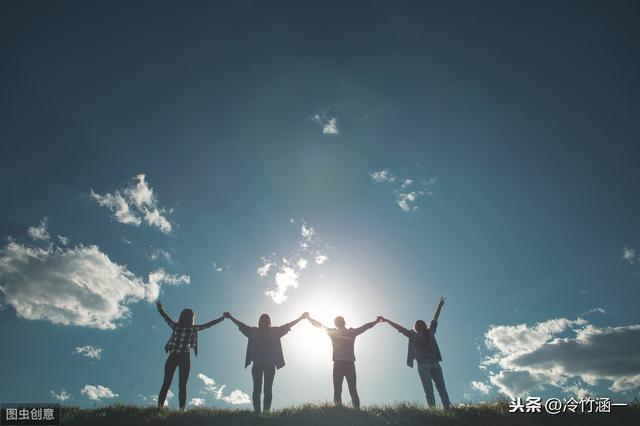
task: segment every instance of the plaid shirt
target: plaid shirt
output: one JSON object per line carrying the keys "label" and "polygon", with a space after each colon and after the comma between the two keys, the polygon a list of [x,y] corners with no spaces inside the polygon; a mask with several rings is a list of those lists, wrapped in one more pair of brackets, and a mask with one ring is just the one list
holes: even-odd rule
{"label": "plaid shirt", "polygon": [[185,326],[180,325],[171,319],[162,308],[159,308],[159,313],[171,328],[173,332],[170,338],[165,345],[165,350],[168,354],[180,352],[189,352],[190,348],[193,348],[196,357],[198,353],[198,331],[208,328],[222,321],[224,318],[220,318],[201,325]]}

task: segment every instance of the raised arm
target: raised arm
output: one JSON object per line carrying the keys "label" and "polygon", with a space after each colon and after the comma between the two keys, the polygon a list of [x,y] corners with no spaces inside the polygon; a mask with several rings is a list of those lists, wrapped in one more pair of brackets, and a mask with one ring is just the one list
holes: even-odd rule
{"label": "raised arm", "polygon": [[240,321],[234,317],[228,312],[224,312],[223,314],[223,318],[228,318],[233,322],[239,327],[242,329],[243,328],[250,328],[246,324]]}
{"label": "raised arm", "polygon": [[211,327],[221,322],[225,319],[224,314],[223,316],[203,324],[198,325],[194,325],[197,330],[203,330],[207,328]]}
{"label": "raised arm", "polygon": [[157,301],[156,304],[158,311],[163,318],[172,329],[176,327],[177,323],[170,318],[168,314],[164,311],[162,303],[159,301]]}
{"label": "raised arm", "polygon": [[309,317],[309,313],[308,312],[304,312],[300,317],[292,321],[281,326],[281,328],[285,329],[289,329],[296,325],[298,323],[303,319],[305,319]]}
{"label": "raised arm", "polygon": [[403,327],[398,324],[387,318],[381,317],[377,317],[380,319],[385,322],[386,322],[401,333],[407,335],[408,335],[410,331]]}
{"label": "raised arm", "polygon": [[441,297],[441,298],[438,304],[436,311],[432,320],[437,322],[441,311],[441,309],[445,302],[446,298],[447,297]]}
{"label": "raised arm", "polygon": [[354,330],[356,335],[358,335],[371,328],[383,320],[381,317],[377,317],[374,321],[367,323],[359,327]]}
{"label": "raised arm", "polygon": [[329,328],[318,321],[308,316],[307,318],[310,323],[315,327],[327,329]]}

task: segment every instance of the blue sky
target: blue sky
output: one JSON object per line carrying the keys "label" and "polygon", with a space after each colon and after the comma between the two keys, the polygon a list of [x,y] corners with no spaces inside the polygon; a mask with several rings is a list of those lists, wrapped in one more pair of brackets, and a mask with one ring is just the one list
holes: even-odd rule
{"label": "blue sky", "polygon": [[[453,402],[477,401],[508,395],[637,397],[640,387],[640,321],[636,304],[640,293],[640,248],[638,182],[639,8],[634,2],[489,3],[377,2],[354,3],[250,2],[118,2],[100,5],[81,2],[3,2],[0,6],[1,95],[0,172],[3,200],[0,210],[0,332],[4,342],[0,360],[4,367],[0,401],[61,401],[86,406],[115,402],[149,404],[160,388],[168,329],[152,304],[158,296],[173,317],[184,307],[193,307],[202,323],[228,310],[249,324],[268,311],[276,324],[292,320],[305,310],[327,323],[340,313],[355,327],[382,314],[408,327],[418,318],[430,319],[440,296],[447,296],[438,331],[446,382]],[[193,357],[189,393],[192,404],[245,408],[252,381],[244,366],[245,338],[227,321],[200,335],[200,357]],[[404,366],[406,339],[383,323],[359,337],[355,347],[362,404],[425,400],[415,371]],[[329,339],[303,323],[283,339],[287,366],[276,374],[274,407],[331,399]]]}

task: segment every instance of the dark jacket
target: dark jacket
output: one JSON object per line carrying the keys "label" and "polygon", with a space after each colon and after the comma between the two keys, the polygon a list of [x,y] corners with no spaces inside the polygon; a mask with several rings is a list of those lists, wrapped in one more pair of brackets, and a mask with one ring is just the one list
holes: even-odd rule
{"label": "dark jacket", "polygon": [[[408,346],[407,361],[407,365],[412,368],[416,357],[415,354],[415,342],[414,338],[417,334],[415,331],[402,328],[400,332],[409,338]],[[442,361],[441,353],[439,347],[435,338],[435,334],[437,327],[437,321],[433,320],[430,325],[428,330],[431,335],[437,362]]]}
{"label": "dark jacket", "polygon": [[245,363],[245,368],[253,362],[259,362],[274,365],[278,369],[282,368],[285,364],[282,347],[280,339],[290,331],[290,327],[285,326],[262,328],[243,325],[239,325],[239,329],[248,339]]}

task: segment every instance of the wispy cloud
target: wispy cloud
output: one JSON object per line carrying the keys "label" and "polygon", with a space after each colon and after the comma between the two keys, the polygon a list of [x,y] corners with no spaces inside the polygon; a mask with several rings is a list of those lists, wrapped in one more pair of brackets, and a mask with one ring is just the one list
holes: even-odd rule
{"label": "wispy cloud", "polygon": [[480,365],[488,371],[490,382],[502,393],[511,397],[542,390],[550,386],[570,393],[584,392],[600,381],[608,381],[612,392],[620,392],[640,387],[640,365],[637,361],[640,357],[640,324],[615,327],[597,327],[582,318],[571,320],[564,318],[558,318],[545,321],[532,326],[525,324],[491,326],[485,335],[485,345],[491,354]]}
{"label": "wispy cloud", "polygon": [[87,346],[76,347],[73,353],[81,355],[90,358],[97,359],[101,359],[101,354],[103,349],[99,347],[90,345],[85,345]]}
{"label": "wispy cloud", "polygon": [[[301,221],[299,229],[299,238],[296,249],[287,256],[277,259],[275,254],[271,257],[262,257],[262,265],[255,270],[259,276],[267,279],[273,286],[265,292],[274,302],[280,304],[285,302],[288,298],[287,294],[289,291],[298,287],[300,278],[304,271],[306,271],[310,265],[309,258],[313,258],[317,265],[321,265],[329,260],[328,256],[321,252],[323,244],[316,234],[316,230],[305,221]],[[296,224],[295,220],[290,219],[290,223],[294,225]]]}
{"label": "wispy cloud", "polygon": [[432,188],[437,179],[433,178],[417,182],[412,179],[405,179],[399,180],[387,169],[369,172],[370,179],[375,183],[393,184],[395,186],[392,190],[397,205],[405,212],[410,212],[418,210],[418,202],[420,198],[434,195]]}
{"label": "wispy cloud", "polygon": [[637,259],[635,250],[634,249],[630,249],[625,246],[624,248],[623,246],[623,251],[622,258],[627,261],[631,264],[634,264]]}
{"label": "wispy cloud", "polygon": [[86,246],[82,245],[61,247],[50,244],[46,247],[32,247],[18,243],[10,239],[6,245],[0,249],[0,289],[4,303],[13,307],[19,317],[31,320],[46,320],[55,324],[83,326],[101,329],[113,329],[118,327],[122,321],[130,316],[129,304],[144,300],[152,303],[157,298],[162,284],[173,285],[187,283],[191,280],[185,275],[180,276],[168,274],[161,269],[150,274],[147,283],[137,277],[124,266],[114,262],[95,245]]}
{"label": "wispy cloud", "polygon": [[[158,395],[156,394],[146,396],[142,394],[137,395],[142,399],[148,404],[157,405],[158,401]],[[173,398],[175,396],[174,393],[170,390],[168,390],[167,395],[165,401],[163,405],[164,407],[168,407],[169,405],[169,400]]]}
{"label": "wispy cloud", "polygon": [[485,395],[488,395],[491,389],[491,386],[483,382],[477,381],[472,381],[471,383],[471,387],[475,390]]}
{"label": "wispy cloud", "polygon": [[[214,379],[203,374],[200,373],[196,376],[203,382],[203,392],[211,395],[215,400],[221,400],[230,404],[247,404],[251,402],[248,394],[238,389],[234,390],[229,395],[224,395],[224,390],[227,385],[217,385]],[[204,400],[202,400],[203,406],[204,404]]]}
{"label": "wispy cloud", "polygon": [[45,217],[40,221],[39,225],[28,228],[27,233],[30,238],[34,240],[41,241],[46,241],[50,239],[50,236],[47,230],[47,218]]}
{"label": "wispy cloud", "polygon": [[164,261],[168,263],[172,263],[172,257],[170,253],[162,249],[154,249],[149,252],[148,252],[147,256],[150,261],[160,261],[160,260]]}
{"label": "wispy cloud", "polygon": [[119,395],[115,393],[110,389],[106,387],[99,385],[85,385],[81,390],[81,395],[84,395],[91,400],[98,401],[102,399],[112,399],[118,397]]}
{"label": "wispy cloud", "polygon": [[154,285],[159,288],[162,284],[175,285],[190,284],[190,276],[184,274],[180,275],[167,273],[163,268],[160,268],[155,271],[150,273],[148,277],[148,282],[150,285]]}
{"label": "wispy cloud", "polygon": [[50,391],[50,395],[57,400],[61,402],[68,400],[71,398],[71,394],[69,394],[66,390],[62,389],[59,393],[57,393],[52,390]]}
{"label": "wispy cloud", "polygon": [[169,234],[172,230],[172,225],[165,215],[172,212],[158,205],[157,197],[153,189],[149,187],[144,174],[140,174],[134,177],[134,181],[127,187],[102,195],[95,193],[91,188],[90,193],[91,197],[96,200],[98,204],[112,211],[114,219],[121,223],[130,225],[139,226],[143,221],[152,227],[157,227],[162,233]]}
{"label": "wispy cloud", "polygon": [[331,117],[326,115],[326,113],[322,112],[311,117],[311,121],[321,126],[322,130],[322,134],[327,135],[338,135],[339,133],[337,119],[336,117]]}
{"label": "wispy cloud", "polygon": [[61,244],[65,246],[69,244],[70,240],[69,238],[59,235],[57,235],[57,237]]}
{"label": "wispy cloud", "polygon": [[224,270],[229,269],[229,266],[225,266],[218,264],[215,260],[211,262],[215,270],[220,273],[226,271]]}
{"label": "wispy cloud", "polygon": [[369,174],[372,180],[377,183],[382,183],[386,182],[391,183],[395,181],[395,176],[391,175],[391,174],[387,168],[383,170],[371,172]]}

